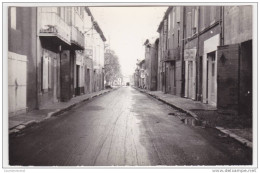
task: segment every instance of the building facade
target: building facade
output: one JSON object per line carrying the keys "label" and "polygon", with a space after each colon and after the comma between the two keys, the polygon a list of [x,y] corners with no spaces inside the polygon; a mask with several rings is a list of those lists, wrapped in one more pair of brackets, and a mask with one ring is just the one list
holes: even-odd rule
{"label": "building facade", "polygon": [[36,35],[37,29],[36,25],[37,17],[37,8],[19,7],[9,7],[8,12],[8,108],[9,116],[26,112],[34,109],[38,107],[37,102],[37,63],[35,57],[37,56],[36,47]]}
{"label": "building facade", "polygon": [[252,111],[252,6],[185,6],[181,7],[169,7],[165,13],[157,31],[159,35],[158,62],[158,71],[157,75],[158,81],[158,90],[168,93],[185,97],[189,99],[196,100],[220,109],[233,109],[242,114],[250,114]]}
{"label": "building facade", "polygon": [[252,115],[252,82],[253,84],[252,75],[252,65],[253,61],[252,50],[253,52],[252,43],[252,32],[253,34],[252,25],[253,25],[252,20],[252,10],[253,12],[252,6],[226,6],[222,8],[223,19],[222,35],[222,39],[223,45],[219,46],[217,55],[218,63],[218,88],[218,96],[217,100],[218,108],[225,109],[231,109],[238,110],[239,113],[243,115],[248,116]]}
{"label": "building facade", "polygon": [[166,12],[159,26],[158,30],[160,37],[158,55],[158,65],[159,63],[158,70],[158,80],[160,83],[158,86],[159,90],[172,94],[180,96],[184,94],[182,92],[183,78],[183,64],[182,55],[183,41],[182,43],[183,37],[183,7],[178,6],[176,7],[169,7]]}
{"label": "building facade", "polygon": [[[8,18],[9,22],[8,31],[8,42],[9,82],[8,87],[9,93],[9,114],[17,114],[35,109],[39,109],[44,108],[55,102],[69,101],[72,97],[104,89],[103,69],[104,63],[104,44],[105,38],[100,28],[94,19],[88,8],[82,7],[75,7],[67,6],[65,7],[9,7],[8,12]],[[86,32],[91,29],[91,35],[86,38]],[[93,81],[97,81],[95,87]],[[96,68],[96,76],[94,69]]]}

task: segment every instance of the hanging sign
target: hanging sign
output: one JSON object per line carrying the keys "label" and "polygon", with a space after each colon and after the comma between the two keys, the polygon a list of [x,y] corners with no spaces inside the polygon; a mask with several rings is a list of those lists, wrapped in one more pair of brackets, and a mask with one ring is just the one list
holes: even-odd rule
{"label": "hanging sign", "polygon": [[185,49],[184,52],[184,61],[195,61],[196,59],[196,51],[198,50],[194,49]]}

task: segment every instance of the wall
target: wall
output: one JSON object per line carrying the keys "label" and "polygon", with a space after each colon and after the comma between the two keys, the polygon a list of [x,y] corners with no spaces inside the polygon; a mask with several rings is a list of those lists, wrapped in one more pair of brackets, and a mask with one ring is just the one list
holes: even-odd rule
{"label": "wall", "polygon": [[252,34],[253,34],[252,30],[253,24],[252,15],[253,11],[252,6],[225,6],[224,9],[224,45],[240,43],[251,39],[252,39]]}

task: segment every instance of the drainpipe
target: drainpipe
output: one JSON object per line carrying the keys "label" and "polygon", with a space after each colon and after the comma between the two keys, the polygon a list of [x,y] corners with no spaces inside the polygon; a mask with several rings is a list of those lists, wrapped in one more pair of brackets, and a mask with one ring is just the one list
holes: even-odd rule
{"label": "drainpipe", "polygon": [[[198,17],[198,21],[197,26],[198,29],[197,34],[198,32],[197,39],[197,54],[196,67],[198,67],[199,67],[199,48],[200,48],[199,44],[199,40],[200,32],[199,34],[200,30],[200,5],[198,8],[198,15],[197,13]],[[197,68],[196,73],[196,83],[195,88],[196,86],[195,92],[196,90],[195,99],[196,100],[198,100],[199,86],[198,88],[199,80],[199,72],[198,68]]]}
{"label": "drainpipe", "polygon": [[39,110],[39,103],[38,88],[39,87],[38,82],[38,57],[40,56],[39,39],[39,21],[38,17],[39,17],[38,13],[39,13],[38,7],[36,7],[36,35],[37,33],[36,38],[36,102],[35,109],[38,110]]}
{"label": "drainpipe", "polygon": [[220,18],[221,22],[220,23],[221,31],[220,35],[221,35],[220,45],[223,46],[224,44],[224,6],[221,6],[220,11]]}
{"label": "drainpipe", "polygon": [[184,5],[183,7],[183,11],[182,16],[183,14],[182,27],[182,58],[181,56],[182,60],[182,83],[181,92],[181,96],[184,97],[185,93],[185,68],[184,53],[184,48],[185,42],[184,44],[185,36],[185,27],[186,29],[185,22],[185,11],[186,9]]}

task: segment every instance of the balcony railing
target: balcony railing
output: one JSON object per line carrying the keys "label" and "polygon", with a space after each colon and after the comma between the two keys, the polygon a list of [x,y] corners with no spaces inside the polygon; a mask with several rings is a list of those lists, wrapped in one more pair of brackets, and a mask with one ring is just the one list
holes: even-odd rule
{"label": "balcony railing", "polygon": [[164,51],[164,61],[165,61],[180,60],[180,48],[178,47],[174,49],[169,49]]}
{"label": "balcony railing", "polygon": [[41,12],[40,31],[40,35],[43,36],[45,35],[43,34],[51,34],[55,35],[61,39],[69,44],[70,44],[71,33],[71,29],[69,25],[54,12]]}
{"label": "balcony railing", "polygon": [[71,26],[71,43],[76,45],[78,48],[75,49],[84,49],[84,45],[85,41],[84,38],[84,34],[79,31],[78,29],[73,26]]}

